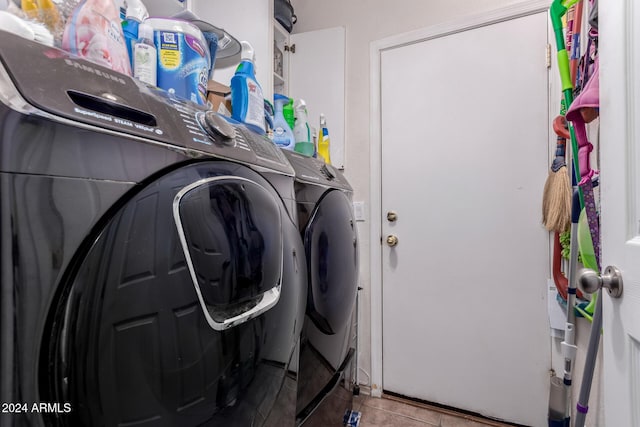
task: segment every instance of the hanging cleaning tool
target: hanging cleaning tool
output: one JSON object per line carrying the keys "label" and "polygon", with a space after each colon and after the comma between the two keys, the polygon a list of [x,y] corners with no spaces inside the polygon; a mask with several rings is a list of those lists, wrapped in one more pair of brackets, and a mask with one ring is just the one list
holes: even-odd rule
{"label": "hanging cleaning tool", "polygon": [[[567,127],[566,122],[562,122],[569,104],[564,99],[561,103],[560,116],[554,119],[553,126],[557,136],[556,156],[553,161],[543,192],[543,223],[548,230],[561,233],[567,231],[570,225],[571,211],[571,183],[565,161],[566,141],[570,136],[568,130],[565,136],[561,131]],[[569,10],[570,19],[567,20],[567,47],[570,51],[570,82],[573,89],[580,55],[580,31],[582,22],[583,2],[580,1]]]}
{"label": "hanging cleaning tool", "polygon": [[[572,221],[572,234],[571,257],[569,270],[567,300],[567,321],[565,325],[565,335],[562,344],[562,351],[564,359],[564,368],[563,379],[566,403],[564,420],[561,424],[549,417],[549,427],[568,427],[570,423],[572,405],[571,392],[573,367],[575,360],[576,351],[574,330],[575,316],[573,308],[575,301],[575,278],[576,268],[571,264],[574,258],[577,264],[577,242],[574,238],[578,232],[574,224],[577,226],[577,217],[575,223]],[[550,13],[557,49],[557,60],[563,92],[563,108],[568,110],[573,100],[573,82],[569,65],[569,56],[566,51],[564,38],[562,18],[570,7],[579,0],[554,0],[550,8]],[[569,124],[569,134],[571,142],[571,152],[573,160],[573,172],[576,182],[580,182],[580,171],[577,157],[578,149],[573,127]],[[584,204],[582,195],[579,188],[577,194],[578,212]],[[572,206],[572,220],[575,213],[575,209]],[[574,198],[573,206],[577,203]]]}
{"label": "hanging cleaning tool", "polygon": [[295,151],[307,156],[313,156],[315,151],[315,147],[313,143],[310,128],[308,122],[308,115],[305,101],[302,99],[298,99],[295,104],[295,125],[293,130],[295,141]]}
{"label": "hanging cleaning tool", "polygon": [[252,130],[261,134],[265,134],[265,119],[263,91],[255,76],[255,54],[252,45],[246,41],[241,41],[241,60],[231,81],[232,118],[243,123]]}
{"label": "hanging cleaning tool", "polygon": [[[566,13],[568,9],[580,0],[553,0],[550,9],[550,16],[552,23],[556,43],[558,68],[560,75],[564,99],[566,108],[569,108],[573,100],[573,86],[569,63],[569,56],[565,47],[562,18]],[[580,180],[578,157],[573,154],[578,152],[577,140],[572,125],[569,125],[569,129],[571,138],[571,146],[575,178],[578,183]],[[580,205],[584,206],[582,191],[580,191]]]}
{"label": "hanging cleaning tool", "polygon": [[564,111],[560,111],[562,115],[557,117],[554,121],[554,128],[557,134],[557,141],[555,157],[552,163],[543,192],[543,223],[548,231],[553,231],[557,233],[565,232],[570,227],[571,207],[571,182],[565,160],[566,142],[566,137],[558,133],[562,130],[556,130],[556,126],[564,126],[556,124],[558,119],[563,120]]}
{"label": "hanging cleaning tool", "polygon": [[[589,159],[593,146],[587,139],[586,124],[597,117],[599,106],[599,63],[597,55],[593,64],[593,71],[591,76],[584,86],[582,91],[566,114],[568,119],[574,123],[579,147],[578,157],[582,173],[579,185],[583,189],[585,203],[582,215],[586,215],[589,233],[578,231],[579,245],[582,250],[583,263],[591,268],[587,270],[587,274],[599,276],[601,271],[599,220],[593,190],[593,179],[598,173],[591,169]],[[576,406],[577,412],[575,423],[575,427],[583,427],[585,423],[590,393],[600,339],[602,323],[602,302],[601,289],[594,293],[596,301],[584,370],[578,401]],[[590,236],[591,245],[585,244]],[[621,295],[612,293],[611,297],[618,297]],[[584,272],[581,278],[581,284],[584,277]],[[590,55],[587,51],[587,60]]]}
{"label": "hanging cleaning tool", "polygon": [[320,114],[320,128],[318,134],[317,149],[318,157],[322,158],[327,164],[331,164],[330,155],[330,141],[328,129],[326,123],[326,119],[324,114]]}
{"label": "hanging cleaning tool", "polygon": [[289,98],[281,94],[274,94],[274,103],[275,111],[273,121],[273,142],[279,147],[290,150],[294,150],[295,144],[295,140],[293,132],[284,117],[283,112],[284,106],[289,102]]}

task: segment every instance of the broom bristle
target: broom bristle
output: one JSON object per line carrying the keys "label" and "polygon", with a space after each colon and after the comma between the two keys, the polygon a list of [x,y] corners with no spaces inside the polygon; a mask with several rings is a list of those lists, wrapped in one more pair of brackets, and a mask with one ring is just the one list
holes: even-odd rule
{"label": "broom bristle", "polygon": [[548,231],[553,231],[564,232],[570,227],[571,221],[571,194],[572,192],[570,179],[565,165],[556,172],[550,171],[549,175],[545,184],[543,192],[543,223]]}

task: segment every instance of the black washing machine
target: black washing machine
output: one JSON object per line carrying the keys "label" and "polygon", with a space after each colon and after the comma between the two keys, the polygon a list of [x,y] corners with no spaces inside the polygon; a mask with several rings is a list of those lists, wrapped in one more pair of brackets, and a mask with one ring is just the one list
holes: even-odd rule
{"label": "black washing machine", "polygon": [[298,348],[307,295],[305,251],[297,226],[293,169],[279,149],[269,141],[194,104],[169,97],[167,93],[68,54],[0,31],[0,292],[0,426],[295,426]]}
{"label": "black washing machine", "polygon": [[352,205],[352,188],[341,172],[321,161],[286,150],[286,156],[296,172],[295,192],[298,211],[298,224],[306,252],[308,279],[308,293],[300,356],[298,389],[297,422],[306,426],[323,426],[339,424],[343,416],[352,406],[352,395],[350,391],[351,369],[354,353],[353,315],[358,287],[358,243],[356,225]]}

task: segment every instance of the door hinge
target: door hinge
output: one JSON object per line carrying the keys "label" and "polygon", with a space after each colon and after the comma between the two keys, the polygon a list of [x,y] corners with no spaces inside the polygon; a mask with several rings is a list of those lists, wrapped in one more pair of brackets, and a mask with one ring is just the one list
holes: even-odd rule
{"label": "door hinge", "polygon": [[294,44],[289,45],[285,45],[284,48],[285,51],[288,52],[295,53],[296,47],[296,45]]}
{"label": "door hinge", "polygon": [[546,48],[545,54],[546,58],[546,65],[547,69],[551,68],[551,45],[547,43]]}

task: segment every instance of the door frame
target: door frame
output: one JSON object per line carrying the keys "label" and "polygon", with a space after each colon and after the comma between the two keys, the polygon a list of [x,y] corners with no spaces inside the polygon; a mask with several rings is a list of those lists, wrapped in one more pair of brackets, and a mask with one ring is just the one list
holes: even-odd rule
{"label": "door frame", "polygon": [[550,4],[550,0],[525,0],[517,4],[465,17],[460,19],[393,36],[372,42],[370,48],[370,202],[371,215],[370,222],[371,326],[371,371],[370,376],[371,396],[381,397],[383,389],[383,355],[382,334],[383,327],[382,294],[383,290],[382,275],[382,177],[381,88],[381,55],[384,51],[438,38],[473,29],[547,11]]}

